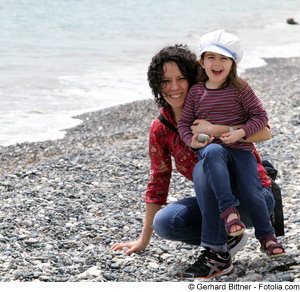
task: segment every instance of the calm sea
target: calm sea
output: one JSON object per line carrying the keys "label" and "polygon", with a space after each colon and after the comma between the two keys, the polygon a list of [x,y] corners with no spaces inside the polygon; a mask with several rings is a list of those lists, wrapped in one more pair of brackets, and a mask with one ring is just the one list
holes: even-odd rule
{"label": "calm sea", "polygon": [[217,29],[222,28],[239,36],[245,48],[245,57],[241,65],[241,69],[264,65],[263,57],[283,57],[300,56],[300,25],[287,25],[286,19],[292,17],[300,23],[300,0],[294,0],[185,0],[166,0],[162,1],[144,0],[22,0],[0,0],[0,37],[1,43],[0,54],[1,58],[0,69],[0,145],[7,145],[27,141],[39,141],[64,137],[64,130],[81,122],[71,116],[137,100],[151,97],[146,78],[147,67],[152,56],[162,47],[176,43],[186,43],[197,53],[199,35]]}

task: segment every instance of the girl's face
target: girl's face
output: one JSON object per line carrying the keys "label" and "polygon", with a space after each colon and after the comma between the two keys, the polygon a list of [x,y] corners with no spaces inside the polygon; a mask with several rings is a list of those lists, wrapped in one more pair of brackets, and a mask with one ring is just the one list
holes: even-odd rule
{"label": "girl's face", "polygon": [[174,62],[168,62],[163,65],[163,69],[164,73],[162,82],[161,84],[162,94],[167,103],[171,106],[174,111],[183,109],[182,108],[189,89],[189,84],[187,79],[183,75],[179,69],[177,64]]}
{"label": "girl's face", "polygon": [[206,86],[211,89],[216,89],[220,87],[226,80],[230,72],[233,63],[233,59],[229,57],[217,53],[211,52],[205,52],[204,57],[199,60],[200,64],[205,71],[208,77],[208,81],[206,82]]}

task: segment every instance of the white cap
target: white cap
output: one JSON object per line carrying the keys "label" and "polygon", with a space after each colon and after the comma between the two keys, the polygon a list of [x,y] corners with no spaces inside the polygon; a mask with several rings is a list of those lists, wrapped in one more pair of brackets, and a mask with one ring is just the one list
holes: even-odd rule
{"label": "white cap", "polygon": [[243,50],[241,46],[239,38],[229,33],[228,33],[221,29],[208,33],[204,35],[200,38],[200,57],[204,52],[208,51],[221,54],[231,58],[238,64],[242,58],[243,54]]}

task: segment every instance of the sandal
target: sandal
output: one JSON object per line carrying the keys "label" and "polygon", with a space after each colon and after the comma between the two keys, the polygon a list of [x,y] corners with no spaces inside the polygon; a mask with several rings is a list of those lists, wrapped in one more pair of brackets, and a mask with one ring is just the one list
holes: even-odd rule
{"label": "sandal", "polygon": [[[266,253],[266,255],[270,258],[280,257],[281,256],[285,254],[285,250],[281,244],[279,243],[278,243],[277,239],[274,235],[270,234],[268,234],[259,240],[261,244],[261,248],[260,248],[262,252]],[[282,252],[278,254],[275,254],[273,253],[276,248],[282,249]],[[270,244],[267,248],[266,246],[266,243],[270,241],[273,241],[277,243]]]}
{"label": "sandal", "polygon": [[[237,207],[230,207],[223,211],[220,216],[223,220],[224,219],[226,231],[227,231],[228,235],[233,236],[238,236],[244,233],[246,227],[240,219],[240,216],[236,208]],[[228,222],[227,223],[227,219],[231,213],[237,214],[238,218],[233,219]],[[241,227],[241,229],[237,231],[233,232],[230,232],[231,227],[235,225],[237,225]]]}

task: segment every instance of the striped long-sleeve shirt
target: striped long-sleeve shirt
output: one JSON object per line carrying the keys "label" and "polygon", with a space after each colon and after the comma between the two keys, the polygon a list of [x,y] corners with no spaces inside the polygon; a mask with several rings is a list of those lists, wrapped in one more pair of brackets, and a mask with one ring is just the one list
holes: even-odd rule
{"label": "striped long-sleeve shirt", "polygon": [[[263,128],[268,122],[267,114],[262,105],[262,104],[253,91],[249,86],[241,93],[238,93],[236,89],[230,85],[225,88],[219,89],[207,89],[202,81],[191,88],[185,101],[184,108],[181,114],[178,124],[178,131],[183,141],[190,147],[193,135],[191,130],[191,126],[196,119],[205,119],[213,124],[233,126],[243,124],[242,128],[245,132],[247,138],[255,133]],[[231,148],[249,150],[253,150],[254,146],[252,143],[236,142],[235,143],[225,144],[224,145]],[[223,144],[220,139],[215,139],[215,143]]]}

